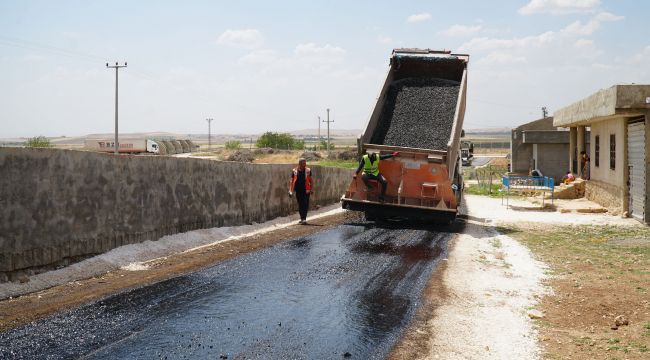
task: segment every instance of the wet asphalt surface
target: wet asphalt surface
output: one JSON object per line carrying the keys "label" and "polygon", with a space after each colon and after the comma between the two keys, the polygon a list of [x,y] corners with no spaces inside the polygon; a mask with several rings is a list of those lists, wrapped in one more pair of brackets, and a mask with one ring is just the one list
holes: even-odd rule
{"label": "wet asphalt surface", "polygon": [[380,359],[386,356],[414,315],[424,286],[439,262],[446,257],[448,241],[458,230],[448,226],[410,226],[404,229],[404,224],[379,224],[359,222],[346,224],[301,238],[290,240],[266,249],[229,260],[204,270],[115,295],[0,334],[0,359],[63,359],[74,358],[97,359],[181,359],[185,358],[272,359]]}

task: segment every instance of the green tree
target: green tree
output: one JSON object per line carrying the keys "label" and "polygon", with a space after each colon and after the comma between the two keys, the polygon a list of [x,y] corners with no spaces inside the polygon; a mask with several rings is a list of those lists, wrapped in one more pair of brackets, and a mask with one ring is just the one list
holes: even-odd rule
{"label": "green tree", "polygon": [[236,140],[232,140],[230,141],[226,141],[225,144],[225,148],[229,150],[236,150],[241,148],[241,142]]}
{"label": "green tree", "polygon": [[52,147],[52,144],[51,144],[49,139],[44,136],[39,136],[31,138],[30,138],[25,142],[25,146],[27,147],[36,148],[47,148]]}
{"label": "green tree", "polygon": [[304,149],[304,140],[297,140],[291,135],[287,133],[266,132],[257,139],[256,144],[258,148],[268,147],[278,149]]}

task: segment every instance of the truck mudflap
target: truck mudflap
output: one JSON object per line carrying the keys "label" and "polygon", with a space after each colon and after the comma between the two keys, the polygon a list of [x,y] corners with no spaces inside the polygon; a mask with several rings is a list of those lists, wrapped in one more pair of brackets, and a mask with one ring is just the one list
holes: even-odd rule
{"label": "truck mudflap", "polygon": [[379,219],[400,219],[422,221],[451,221],[455,219],[457,214],[457,209],[441,207],[429,207],[413,205],[399,204],[381,202],[366,200],[360,200],[347,198],[344,196],[341,198],[342,208],[349,210],[365,212],[367,217]]}

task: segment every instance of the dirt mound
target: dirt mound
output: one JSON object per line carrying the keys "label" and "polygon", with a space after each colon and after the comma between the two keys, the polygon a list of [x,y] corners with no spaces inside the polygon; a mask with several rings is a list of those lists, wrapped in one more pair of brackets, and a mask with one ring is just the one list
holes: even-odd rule
{"label": "dirt mound", "polygon": [[252,151],[256,155],[261,155],[272,154],[276,152],[273,148],[267,147],[263,148],[258,148]]}
{"label": "dirt mound", "polygon": [[299,156],[307,161],[317,161],[321,159],[322,157],[318,152],[310,151],[306,151],[308,152],[304,152]]}
{"label": "dirt mound", "polygon": [[341,160],[353,160],[357,159],[358,155],[357,151],[355,150],[345,150],[347,151],[343,151],[336,153],[336,159]]}
{"label": "dirt mound", "polygon": [[255,158],[253,154],[250,150],[238,150],[233,153],[227,157],[226,161],[247,162],[252,162],[256,159]]}

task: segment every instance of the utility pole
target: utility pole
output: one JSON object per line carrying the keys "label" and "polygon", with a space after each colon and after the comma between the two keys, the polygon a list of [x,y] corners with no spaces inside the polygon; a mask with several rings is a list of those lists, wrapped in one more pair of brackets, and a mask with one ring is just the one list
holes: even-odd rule
{"label": "utility pole", "polygon": [[331,120],[330,119],[330,110],[331,109],[327,108],[327,120],[324,120],[322,121],[327,123],[327,146],[328,158],[330,154],[330,123],[335,121]]}
{"label": "utility pole", "polygon": [[114,152],[116,155],[119,153],[118,130],[118,69],[127,67],[127,63],[125,61],[123,65],[119,65],[117,61],[114,65],[109,65],[109,63],[106,63],[106,68],[115,68],[115,133],[114,148]]}
{"label": "utility pole", "polygon": [[543,118],[546,118],[548,114],[547,107],[544,106],[540,109],[542,110]]}
{"label": "utility pole", "polygon": [[213,118],[207,118],[206,120],[208,123],[208,152],[211,148],[211,123],[213,120]]}
{"label": "utility pole", "polygon": [[318,130],[317,147],[317,148],[319,152],[321,148],[321,142],[320,144],[321,139],[321,135],[320,131],[321,127],[321,119],[319,115],[318,117]]}

